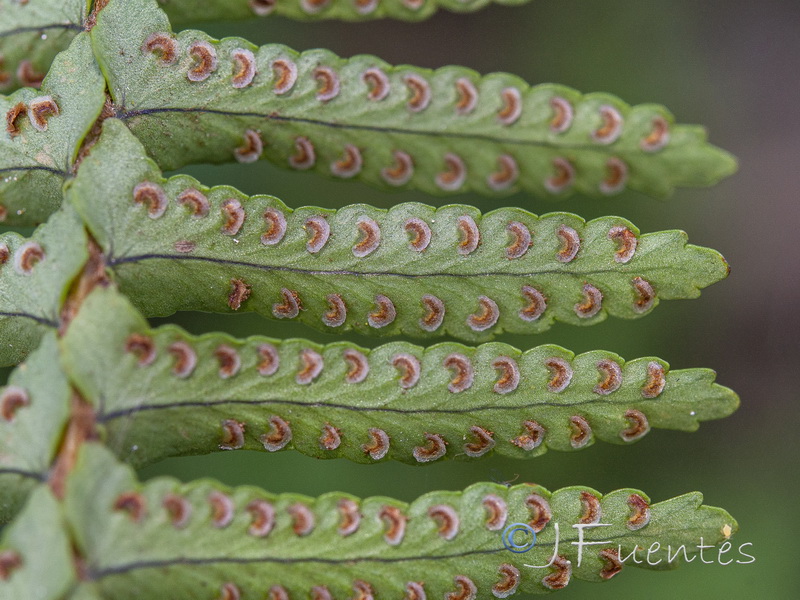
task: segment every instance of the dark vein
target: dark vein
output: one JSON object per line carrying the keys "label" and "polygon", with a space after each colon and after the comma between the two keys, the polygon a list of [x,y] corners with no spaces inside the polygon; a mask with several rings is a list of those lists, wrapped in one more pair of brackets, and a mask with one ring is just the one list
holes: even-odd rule
{"label": "dark vein", "polygon": [[[362,563],[391,564],[409,562],[419,562],[464,559],[474,556],[489,555],[507,551],[506,547],[483,550],[473,550],[449,555],[409,556],[393,558],[384,558],[372,556],[343,558],[339,559],[314,557],[302,558],[258,557],[249,558],[223,557],[191,558],[181,557],[170,559],[140,561],[97,569],[90,569],[89,574],[93,580],[115,575],[122,575],[138,569],[167,568],[173,566],[200,566],[222,564],[244,565],[269,563],[283,565],[308,564],[333,565],[349,567]],[[636,535],[631,533],[624,533],[615,535],[600,536],[604,542],[611,544],[620,540],[625,540]],[[565,547],[576,538],[559,533],[557,543]],[[556,541],[537,541],[536,549],[555,547]],[[587,535],[587,541],[597,541],[592,537]]]}
{"label": "dark vein", "polygon": [[0,32],[0,38],[26,33],[41,32],[48,30],[57,29],[77,31],[78,32],[83,31],[83,27],[75,23],[54,23],[38,26],[32,26],[20,27],[10,30]]}
{"label": "dark vein", "polygon": [[31,166],[22,166],[14,167],[0,168],[0,174],[9,172],[30,171],[43,171],[52,173],[60,176],[66,178],[70,176],[69,172],[50,167],[39,165]]}
{"label": "dark vein", "polygon": [[[340,409],[355,412],[378,412],[408,415],[433,414],[465,414],[489,411],[516,411],[544,407],[551,407],[558,408],[588,405],[602,403],[607,405],[618,404],[628,407],[631,402],[614,402],[604,397],[598,397],[576,402],[559,402],[541,401],[518,405],[502,405],[492,404],[453,409],[414,409],[379,406],[375,407],[350,405],[350,404],[322,402],[304,402],[295,400],[273,399],[267,399],[263,400],[253,399],[202,401],[181,401],[162,404],[148,404],[130,408],[120,409],[104,414],[98,415],[97,421],[105,423],[118,418],[128,417],[140,412],[181,408],[202,408],[227,405],[235,405],[256,406],[274,404],[313,409],[317,408]],[[636,404],[650,402],[656,399],[637,398]]]}
{"label": "dark vein", "polygon": [[28,313],[20,312],[4,312],[0,311],[0,317],[14,317],[25,318],[30,319],[40,324],[45,325],[52,328],[56,328],[60,325],[58,322],[42,317]]}
{"label": "dark vein", "polygon": [[[602,273],[620,273],[624,271],[620,268],[593,269],[589,271],[573,272],[556,269],[544,269],[539,271],[527,273],[509,272],[487,272],[463,274],[459,273],[438,272],[418,274],[402,273],[387,271],[358,271],[342,269],[336,270],[322,270],[306,269],[288,266],[270,265],[212,257],[199,256],[177,255],[152,253],[133,256],[119,257],[108,257],[108,265],[115,266],[127,263],[134,263],[157,259],[166,260],[179,260],[205,262],[229,266],[248,267],[264,271],[275,271],[317,276],[333,276],[340,275],[380,277],[395,277],[411,279],[419,279],[439,277],[445,278],[486,277],[502,276],[509,277],[534,277],[544,275],[570,275],[576,277],[582,277]],[[648,267],[648,270],[657,270],[664,267]]]}
{"label": "dark vein", "polygon": [[6,474],[22,476],[23,477],[33,479],[37,481],[45,481],[45,475],[41,473],[37,473],[15,468],[0,468],[0,475],[4,475]]}
{"label": "dark vein", "polygon": [[277,122],[298,123],[336,129],[366,131],[395,135],[422,136],[428,138],[441,138],[461,140],[480,141],[504,145],[515,145],[561,149],[583,150],[608,153],[607,149],[596,145],[573,143],[554,143],[542,140],[507,138],[483,134],[446,131],[418,130],[403,128],[326,121],[315,119],[282,115],[275,112],[269,113],[228,111],[224,110],[198,107],[192,108],[163,107],[123,111],[117,114],[117,118],[125,120],[141,116],[149,116],[166,113],[188,114],[197,113],[231,117],[258,118]]}
{"label": "dark vein", "polygon": [[370,557],[358,557],[338,559],[313,557],[305,558],[256,557],[250,558],[224,557],[194,558],[179,557],[171,559],[140,561],[90,571],[90,577],[95,580],[114,575],[121,575],[138,569],[159,568],[174,566],[199,566],[217,564],[228,564],[239,565],[271,563],[286,565],[304,564],[339,565],[351,566],[357,563],[369,563],[390,564],[406,562],[448,560],[466,558],[471,556],[492,554],[505,551],[505,547],[488,550],[476,550],[448,555],[414,556],[392,558]]}

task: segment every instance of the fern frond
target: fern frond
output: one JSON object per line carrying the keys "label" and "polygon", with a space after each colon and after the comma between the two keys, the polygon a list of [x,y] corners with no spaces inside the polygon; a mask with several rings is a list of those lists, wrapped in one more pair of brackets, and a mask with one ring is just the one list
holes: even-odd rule
{"label": "fern frond", "polygon": [[274,15],[304,21],[316,21],[326,19],[334,19],[348,21],[365,21],[386,18],[408,21],[420,21],[430,17],[440,9],[458,13],[465,13],[480,10],[492,3],[515,6],[523,4],[529,0],[291,0],[287,1],[267,0],[215,0],[198,3],[194,0],[160,0],[159,3],[174,24],[237,19],[247,19]]}
{"label": "fern frond", "polygon": [[70,283],[80,272],[88,258],[87,235],[79,217],[71,207],[65,206],[51,217],[48,222],[38,227],[30,238],[25,238],[14,232],[0,233],[0,335],[4,341],[0,348],[0,366],[18,364],[36,347],[44,333],[60,325],[62,305]]}
{"label": "fern frond", "polygon": [[[59,366],[59,352],[54,331],[44,337],[40,346],[10,376],[8,384],[0,389],[0,524],[7,522],[18,511],[25,499],[37,483],[45,480],[55,457],[69,414],[70,387],[68,381]],[[16,598],[25,598],[27,594],[21,594]]]}
{"label": "fern frond", "polygon": [[[334,492],[315,499],[295,494],[271,494],[252,487],[228,488],[207,479],[185,485],[165,477],[138,484],[130,467],[119,465],[104,447],[86,445],[68,484],[64,511],[85,566],[84,582],[100,596],[120,600],[145,597],[196,598],[400,598],[487,598],[546,592],[565,587],[573,579],[603,581],[625,569],[620,560],[639,548],[640,567],[664,569],[668,552],[684,545],[688,557],[697,553],[697,544],[712,546],[726,540],[738,525],[725,510],[702,505],[702,494],[692,493],[654,504],[639,490],[623,489],[603,495],[588,487],[568,487],[552,493],[538,485],[524,484],[510,487],[480,482],[460,492],[431,492],[408,504],[384,497],[362,499]],[[504,528],[514,524],[528,525],[538,531],[535,546],[525,553],[514,553],[503,547]],[[584,541],[602,543],[579,547],[577,525],[583,524]],[[661,547],[650,554],[650,566],[641,557],[657,541]]]}
{"label": "fern frond", "polygon": [[371,55],[342,59],[323,49],[299,53],[278,44],[258,48],[242,39],[213,40],[201,32],[188,30],[174,35],[166,15],[154,2],[142,2],[138,10],[130,10],[129,3],[111,0],[92,32],[95,53],[107,78],[118,115],[144,143],[150,155],[166,170],[197,162],[254,161],[263,156],[277,164],[365,182],[385,188],[417,188],[437,195],[469,191],[500,195],[524,189],[541,195],[564,195],[574,189],[591,195],[616,193],[627,187],[661,197],[677,186],[708,185],[733,172],[737,163],[729,154],[708,144],[702,127],[674,125],[672,116],[662,107],[651,105],[632,107],[607,94],[582,95],[568,88],[549,84],[532,87],[517,77],[500,73],[482,77],[468,69],[449,67],[433,71],[407,66],[392,67]]}
{"label": "fern frond", "polygon": [[183,175],[165,180],[134,137],[116,120],[108,119],[95,151],[87,158],[67,194],[107,256],[107,261],[124,291],[147,316],[166,315],[179,310],[231,311],[250,310],[272,317],[294,319],[328,331],[354,330],[381,335],[437,336],[446,333],[468,341],[487,340],[500,331],[532,333],[546,329],[556,320],[577,324],[597,323],[609,314],[630,319],[649,312],[660,299],[697,297],[700,289],[728,275],[727,264],[717,252],[687,244],[685,232],[671,231],[642,235],[630,222],[614,216],[587,222],[569,213],[553,213],[539,217],[519,209],[499,209],[483,216],[473,207],[453,205],[437,209],[422,204],[401,204],[388,211],[357,204],[336,211],[310,207],[292,211],[274,197],[247,197],[229,186],[210,189]]}
{"label": "fern frond", "polygon": [[24,509],[11,525],[2,530],[2,539],[0,543],[0,599],[5,600],[61,600],[66,598],[77,582],[71,536],[62,505],[46,485],[40,485],[32,493]]}
{"label": "fern frond", "polygon": [[442,458],[478,458],[492,452],[517,458],[537,457],[548,448],[571,451],[589,446],[596,440],[622,444],[634,442],[654,428],[696,430],[700,421],[725,417],[738,407],[738,397],[730,390],[714,383],[715,373],[707,369],[669,370],[669,365],[657,358],[643,358],[627,362],[612,352],[592,351],[577,356],[558,346],[546,345],[524,352],[506,344],[490,343],[472,347],[447,342],[426,348],[400,341],[369,350],[344,341],[322,346],[303,339],[278,340],[259,336],[238,340],[224,334],[190,335],[173,325],[150,330],[146,322],[115,289],[98,289],[88,298],[63,339],[62,359],[68,374],[85,398],[96,406],[98,422],[104,427],[107,445],[137,465],[149,464],[169,456],[245,448],[273,451],[292,448],[316,458],[343,458],[368,464],[386,458],[417,465]]}
{"label": "fern frond", "polygon": [[0,0],[0,91],[5,92],[22,87],[39,87],[54,58],[58,53],[67,48],[76,35],[83,30],[83,25],[89,11],[90,0],[36,0],[32,2],[13,0]]}
{"label": "fern frond", "polygon": [[82,143],[101,113],[106,99],[104,79],[93,57],[88,33],[76,36],[69,49],[58,55],[40,90],[28,88],[21,89],[8,96],[0,96],[0,114],[3,118],[4,129],[0,135],[0,223],[12,225],[30,225],[42,222],[61,205],[63,183],[71,177]]}

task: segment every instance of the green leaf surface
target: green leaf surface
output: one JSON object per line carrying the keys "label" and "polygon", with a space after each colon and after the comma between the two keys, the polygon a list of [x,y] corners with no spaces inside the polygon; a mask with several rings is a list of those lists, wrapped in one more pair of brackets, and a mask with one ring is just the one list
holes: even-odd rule
{"label": "green leaf surface", "polygon": [[55,56],[67,47],[77,34],[83,31],[83,24],[89,10],[90,0],[37,0],[21,2],[17,0],[0,0],[0,90],[5,92],[22,87],[39,87],[40,79],[47,73]]}
{"label": "green leaf surface", "polygon": [[107,78],[118,115],[144,143],[150,155],[166,170],[197,162],[253,161],[262,156],[279,165],[364,181],[385,188],[417,188],[433,194],[473,191],[490,194],[509,193],[523,189],[542,195],[564,195],[574,189],[588,194],[617,193],[626,187],[662,197],[676,186],[708,185],[733,172],[737,166],[731,155],[707,144],[704,129],[675,124],[666,109],[651,104],[631,107],[607,93],[583,95],[566,87],[549,84],[531,87],[516,76],[500,73],[482,77],[467,68],[447,67],[434,71],[408,66],[393,67],[370,55],[342,59],[325,50],[312,50],[299,54],[279,44],[258,48],[242,39],[213,40],[203,33],[191,30],[172,35],[167,17],[152,0],[111,1],[92,31],[95,53]]}
{"label": "green leaf surface", "polygon": [[85,582],[80,582],[72,591],[68,597],[68,600],[106,600],[102,595],[97,585]]}
{"label": "green leaf surface", "polygon": [[7,570],[7,577],[0,577],[0,600],[62,600],[77,580],[72,559],[72,550],[62,505],[55,499],[47,486],[41,484],[32,494],[23,511],[15,521],[4,530],[0,546],[0,572]]}
{"label": "green leaf surface", "polygon": [[[248,197],[228,186],[210,189],[183,175],[166,180],[135,139],[117,119],[104,122],[104,133],[70,188],[68,196],[103,249],[121,288],[147,316],[167,315],[179,310],[223,311],[246,310],[273,317],[294,319],[327,331],[353,330],[380,335],[403,333],[418,337],[448,334],[469,341],[485,340],[502,331],[533,333],[545,330],[556,320],[580,325],[600,322],[608,315],[632,319],[650,311],[660,299],[698,297],[700,289],[727,276],[728,266],[717,252],[688,244],[685,232],[671,231],[642,235],[629,221],[608,216],[587,223],[570,213],[553,213],[539,217],[517,208],[500,209],[482,216],[475,208],[456,204],[437,209],[421,204],[400,204],[387,211],[364,205],[348,206],[337,211],[308,207],[292,211],[272,196]],[[422,252],[411,245],[418,233],[409,228],[416,221],[431,230],[430,243]],[[201,215],[178,199],[187,191],[207,202]],[[314,243],[318,222],[330,228],[329,240],[316,253]],[[379,243],[365,256],[363,239],[374,234],[363,227],[379,228]],[[284,236],[263,237],[282,228],[264,215],[280,215],[286,222]],[[139,185],[156,185],[157,204],[151,204]],[[383,297],[391,301],[396,317],[382,316]],[[627,243],[609,236],[618,228],[631,236]],[[509,227],[531,234],[529,248]],[[339,320],[326,317],[340,302]],[[565,249],[578,251],[573,260],[564,260]],[[237,301],[236,289],[250,291]],[[633,254],[620,256],[627,247]],[[471,252],[469,242],[479,242]]]}
{"label": "green leaf surface", "polygon": [[[82,142],[99,116],[105,101],[105,82],[93,58],[88,33],[77,36],[67,51],[58,55],[40,90],[29,88],[20,89],[9,96],[0,96],[0,113],[3,117],[4,128],[0,136],[0,219],[7,225],[30,225],[42,222],[61,205],[63,183],[70,177]],[[33,125],[32,110],[43,97],[53,102],[57,113],[43,118],[44,132]]]}
{"label": "green leaf surface", "polygon": [[[410,582],[423,582],[426,598],[457,598],[458,581],[478,589],[472,597],[482,598],[548,591],[560,569],[525,567],[547,565],[553,555],[570,562],[571,576],[559,581],[565,586],[571,578],[602,582],[611,564],[599,556],[604,550],[621,551],[624,557],[638,546],[646,550],[656,541],[664,548],[651,554],[652,569],[665,566],[667,546],[685,545],[689,554],[697,552],[697,543],[720,544],[738,526],[724,510],[702,505],[702,494],[692,493],[649,506],[649,522],[638,529],[631,529],[631,519],[640,513],[628,503],[633,496],[647,505],[647,497],[635,490],[621,489],[603,496],[588,487],[570,487],[551,493],[537,485],[525,484],[509,487],[487,483],[474,484],[462,492],[431,492],[408,504],[380,496],[361,500],[343,493],[329,493],[315,499],[295,494],[274,495],[251,487],[229,489],[207,479],[184,485],[164,477],[139,485],[130,469],[120,465],[100,446],[86,446],[68,485],[66,512],[75,533],[77,547],[86,559],[87,577],[104,596],[118,600],[147,597],[207,599],[263,597],[280,585],[290,598],[401,598]],[[541,527],[534,548],[522,554],[504,549],[502,526],[533,521]],[[584,540],[604,543],[582,547],[582,558],[578,564],[578,529],[571,527],[587,516],[587,505],[604,526],[584,528]],[[407,518],[402,537],[380,516],[389,512]],[[505,506],[502,520],[487,511],[486,500],[494,507]],[[325,586],[331,596],[313,594],[316,586]]]}
{"label": "green leaf surface", "polygon": [[0,523],[5,523],[18,511],[26,497],[37,484],[46,478],[57,451],[69,414],[70,388],[66,377],[59,367],[58,348],[54,331],[44,337],[40,346],[30,356],[27,361],[18,366],[12,373],[7,386],[0,388]]}
{"label": "green leaf surface", "polygon": [[86,232],[76,213],[71,207],[66,206],[51,217],[47,222],[36,229],[30,238],[25,238],[14,232],[0,234],[0,349],[0,364],[4,366],[17,364],[35,348],[43,334],[59,325],[61,307],[71,282],[80,272],[88,257]]}
{"label": "green leaf surface", "polygon": [[136,465],[150,464],[169,456],[206,453],[224,449],[296,450],[317,458],[342,458],[368,464],[384,458],[417,464],[445,458],[477,458],[491,452],[518,458],[538,456],[548,448],[571,451],[588,446],[598,439],[613,443],[632,443],[653,428],[696,430],[700,421],[725,417],[738,407],[738,397],[730,390],[714,383],[715,372],[707,369],[674,370],[657,358],[643,358],[627,362],[611,352],[597,351],[576,355],[558,346],[546,345],[524,352],[506,344],[488,343],[474,348],[448,342],[425,348],[399,341],[370,350],[345,342],[322,345],[299,339],[279,340],[255,336],[240,341],[223,334],[192,336],[172,325],[150,330],[145,320],[113,289],[98,289],[87,299],[62,342],[64,367],[85,398],[97,405],[97,421],[105,427],[107,445]]}
{"label": "green leaf surface", "polygon": [[387,18],[409,21],[419,21],[430,17],[440,9],[459,13],[472,12],[482,9],[493,2],[498,4],[514,6],[524,4],[529,0],[290,0],[286,1],[260,0],[216,0],[199,3],[194,0],[159,0],[160,5],[168,15],[172,23],[194,23],[202,21],[245,19],[275,15],[303,21],[313,21],[325,19],[335,19],[347,21],[363,21]]}

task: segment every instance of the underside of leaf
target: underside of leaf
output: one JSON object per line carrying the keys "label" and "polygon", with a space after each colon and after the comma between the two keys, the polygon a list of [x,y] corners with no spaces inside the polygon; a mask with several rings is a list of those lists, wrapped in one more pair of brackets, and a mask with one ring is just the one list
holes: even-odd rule
{"label": "underside of leaf", "polygon": [[105,82],[93,57],[88,33],[78,35],[67,50],[58,55],[40,90],[29,88],[20,89],[9,96],[0,96],[0,114],[4,128],[0,135],[0,222],[9,225],[31,225],[41,223],[60,206],[62,198],[62,186],[72,175],[75,162],[84,139],[100,115],[105,102]]}
{"label": "underside of leaf", "polygon": [[708,185],[733,172],[737,163],[730,155],[708,144],[701,127],[678,125],[664,108],[653,105],[630,106],[607,94],[582,95],[566,87],[547,84],[533,87],[513,75],[498,73],[482,77],[467,68],[449,67],[433,71],[407,66],[393,67],[370,55],[343,59],[321,49],[299,54],[279,44],[257,48],[243,39],[213,40],[201,32],[189,30],[173,35],[166,15],[153,3],[143,2],[141,10],[129,10],[128,3],[113,0],[101,14],[92,35],[96,55],[107,78],[118,116],[125,120],[160,166],[169,170],[194,162],[254,161],[262,157],[296,170],[312,170],[343,179],[355,178],[387,189],[416,188],[438,195],[472,190],[490,195],[525,190],[541,195],[563,196],[574,190],[593,195],[617,193],[628,188],[663,197],[676,186]]}
{"label": "underside of leaf", "polygon": [[[509,487],[481,482],[461,492],[431,492],[408,504],[384,497],[361,499],[337,492],[314,499],[296,494],[273,495],[252,487],[229,489],[208,480],[183,485],[171,479],[158,479],[139,485],[130,469],[117,464],[102,446],[87,445],[69,483],[65,512],[85,564],[84,581],[103,596],[118,599],[149,597],[202,598],[320,598],[420,598],[504,598],[519,593],[539,593],[563,588],[573,579],[603,581],[625,569],[621,560],[639,547],[639,560],[655,541],[661,545],[641,567],[664,569],[668,551],[681,557],[696,554],[698,544],[715,545],[727,539],[738,527],[730,515],[721,509],[703,506],[700,493],[692,493],[653,505],[641,491],[625,489],[602,495],[590,488],[570,487],[552,493],[534,483]],[[502,537],[514,523],[537,530],[535,547],[524,553],[507,551]],[[603,543],[583,547],[578,561],[578,524],[584,524],[584,540]]]}
{"label": "underside of leaf", "polygon": [[[13,372],[7,385],[0,389],[0,524],[8,521],[18,510],[33,487],[46,478],[57,451],[69,413],[70,388],[67,379],[59,367],[58,347],[54,333],[49,333],[42,340],[41,344],[20,367]],[[24,593],[17,598],[27,597]]]}
{"label": "underside of leaf", "polygon": [[400,204],[387,211],[356,204],[337,211],[308,207],[292,211],[272,196],[248,197],[228,186],[210,189],[184,175],[165,180],[139,143],[117,119],[104,122],[104,134],[70,188],[70,199],[105,252],[108,263],[122,289],[147,316],[167,315],[179,310],[229,311],[250,310],[273,318],[297,320],[326,331],[356,330],[381,336],[402,333],[418,337],[450,335],[469,341],[488,340],[501,331],[535,333],[545,330],[556,320],[580,325],[601,322],[608,314],[631,319],[647,313],[662,299],[697,297],[700,289],[727,276],[728,265],[716,251],[687,244],[686,234],[678,230],[641,235],[632,223],[614,216],[586,222],[568,212],[537,216],[520,209],[500,209],[484,215],[472,207],[453,205],[437,209],[421,204]]}
{"label": "underside of leaf", "polygon": [[477,11],[492,3],[515,6],[523,4],[529,0],[291,0],[287,1],[269,0],[213,0],[199,3],[194,0],[160,0],[159,4],[169,16],[172,23],[194,23],[202,21],[245,19],[275,15],[302,21],[316,21],[326,19],[335,19],[347,21],[365,21],[386,18],[408,21],[419,21],[428,18],[440,9],[461,13]]}
{"label": "underside of leaf", "polygon": [[42,334],[59,326],[61,307],[71,281],[78,275],[88,257],[86,232],[75,211],[67,205],[35,231],[31,238],[25,238],[16,233],[11,232],[0,234],[0,336],[5,341],[0,347],[0,365],[11,365],[19,363],[37,346]]}
{"label": "underside of leaf", "polygon": [[3,530],[0,542],[0,592],[0,598],[11,600],[63,600],[77,583],[70,533],[64,514],[63,504],[58,501],[47,486],[41,484],[33,492],[23,511],[13,523]]}
{"label": "underside of leaf", "polygon": [[107,444],[124,458],[142,466],[170,456],[239,449],[258,449],[272,452],[292,448],[316,458],[343,458],[368,464],[388,458],[416,465],[447,458],[479,458],[492,452],[517,458],[537,457],[548,448],[571,451],[583,448],[599,440],[620,444],[636,442],[654,427],[695,431],[700,421],[725,417],[739,406],[733,391],[713,383],[715,374],[707,369],[670,370],[660,359],[646,358],[626,362],[614,353],[598,351],[577,355],[551,344],[523,352],[507,344],[489,343],[473,348],[449,342],[426,348],[399,341],[369,350],[344,341],[324,346],[300,339],[280,340],[262,337],[237,340],[219,333],[195,337],[174,326],[153,329],[114,289],[96,290],[87,300],[63,341],[62,361],[84,397],[96,406],[98,422],[104,427]]}
{"label": "underside of leaf", "polygon": [[55,56],[67,47],[77,34],[83,30],[83,24],[88,12],[90,0],[36,0],[32,2],[16,0],[0,0],[0,92],[7,92],[22,87],[39,87]]}

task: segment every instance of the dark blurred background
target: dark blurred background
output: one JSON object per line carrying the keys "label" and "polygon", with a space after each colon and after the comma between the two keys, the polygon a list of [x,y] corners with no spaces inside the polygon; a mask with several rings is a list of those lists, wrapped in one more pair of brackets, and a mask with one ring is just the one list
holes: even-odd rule
{"label": "dark blurred background", "polygon": [[[681,122],[706,124],[712,142],[737,154],[741,164],[740,173],[711,189],[679,191],[667,201],[658,201],[630,192],[609,201],[576,197],[558,203],[519,195],[496,201],[463,194],[449,201],[474,204],[485,210],[504,205],[522,206],[538,213],[567,209],[588,219],[611,213],[631,219],[644,232],[673,228],[687,230],[691,242],[719,249],[733,266],[730,278],[703,292],[700,300],[663,302],[650,317],[635,321],[610,320],[588,329],[559,325],[540,337],[506,336],[501,339],[525,348],[543,343],[558,343],[578,352],[604,347],[628,358],[650,355],[665,358],[675,368],[706,366],[717,370],[719,382],[738,391],[743,405],[732,418],[703,424],[695,434],[655,431],[632,448],[598,444],[580,453],[552,453],[525,463],[497,458],[467,463],[446,461],[421,468],[396,464],[354,465],[341,460],[320,462],[294,453],[221,453],[199,458],[171,460],[144,471],[144,478],[167,473],[184,479],[211,476],[230,484],[255,483],[275,492],[294,491],[314,495],[335,489],[362,495],[389,495],[408,500],[433,489],[460,489],[476,481],[498,478],[537,482],[551,489],[583,483],[606,493],[619,487],[639,487],[657,501],[694,490],[704,491],[707,504],[725,507],[740,523],[734,546],[751,541],[755,564],[722,566],[693,563],[671,572],[657,573],[630,568],[603,586],[574,581],[558,598],[800,598],[797,507],[800,491],[798,480],[798,336],[800,192],[800,3],[796,0],[592,0],[532,0],[526,7],[493,7],[472,15],[441,14],[427,23],[297,24],[278,18],[198,26],[216,36],[239,35],[258,43],[281,42],[300,50],[322,46],[345,56],[372,52],[391,62],[433,67],[459,63],[485,73],[500,70],[517,73],[532,83],[558,82],[585,92],[610,91],[630,103],[655,102],[666,104]],[[311,204],[333,207],[358,201],[384,206],[401,201],[446,202],[413,193],[384,194],[367,187],[290,172],[260,162],[255,166],[199,167],[187,170],[207,184],[232,184],[249,193],[272,193],[294,207]],[[246,315],[222,316],[182,314],[170,319],[195,332],[225,330],[240,335],[303,336],[322,341],[334,338],[299,327]],[[375,346],[375,340],[353,337],[364,345]]]}

